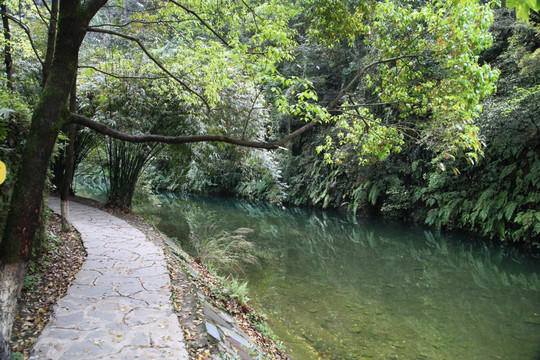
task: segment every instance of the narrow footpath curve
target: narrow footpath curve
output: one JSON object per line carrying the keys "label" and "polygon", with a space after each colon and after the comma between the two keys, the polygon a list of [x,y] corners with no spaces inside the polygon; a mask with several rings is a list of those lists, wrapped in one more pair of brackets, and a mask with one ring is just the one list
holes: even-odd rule
{"label": "narrow footpath curve", "polygon": [[[81,234],[88,256],[86,261],[65,295],[56,305],[51,320],[40,335],[30,359],[78,359],[189,359],[182,332],[171,302],[171,284],[162,249],[150,242],[144,234],[124,221],[97,209],[70,201],[70,221]],[[60,213],[60,202],[58,198],[51,197],[48,202],[53,211]]]}

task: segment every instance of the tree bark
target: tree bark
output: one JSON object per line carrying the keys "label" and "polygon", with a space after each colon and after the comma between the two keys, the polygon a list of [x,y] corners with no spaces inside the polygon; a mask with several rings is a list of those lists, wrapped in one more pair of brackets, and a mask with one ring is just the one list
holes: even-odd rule
{"label": "tree bark", "polygon": [[[70,193],[74,172],[75,135],[75,124],[69,124],[67,125],[69,141],[66,151],[66,157],[64,170],[64,174],[62,178],[62,183],[60,191],[61,203],[61,210],[62,230],[67,232],[70,228],[69,213],[69,199]],[[76,75],[71,88],[70,99],[70,111],[72,112],[76,110]]]}
{"label": "tree bark", "polygon": [[0,265],[0,360],[10,360],[10,345],[11,329],[17,307],[17,299],[22,287],[23,281],[26,273],[27,263],[25,262],[15,264],[10,264]]}
{"label": "tree bark", "polygon": [[248,147],[268,149],[277,149],[282,145],[282,141],[269,143],[270,142],[254,141],[245,139],[235,138],[223,135],[197,135],[175,136],[170,136],[153,134],[145,135],[131,135],[111,128],[103,124],[81,115],[71,114],[70,121],[71,122],[87,127],[97,132],[101,133],[110,137],[129,142],[139,143],[152,142],[157,142],[171,144],[179,144],[199,142],[221,142]]}
{"label": "tree bark", "polygon": [[45,60],[43,66],[43,73],[42,86],[44,87],[49,76],[52,64],[55,47],[56,37],[57,32],[58,14],[59,0],[52,0],[51,7],[51,11],[48,31],[48,35],[47,48]]}
{"label": "tree bark", "polygon": [[4,50],[4,61],[6,70],[7,88],[11,91],[13,88],[13,79],[12,81],[13,73],[12,51],[11,42],[11,35],[9,25],[9,20],[7,14],[7,7],[4,0],[1,0],[0,5],[0,10],[2,19],[3,27],[3,34],[6,42]]}

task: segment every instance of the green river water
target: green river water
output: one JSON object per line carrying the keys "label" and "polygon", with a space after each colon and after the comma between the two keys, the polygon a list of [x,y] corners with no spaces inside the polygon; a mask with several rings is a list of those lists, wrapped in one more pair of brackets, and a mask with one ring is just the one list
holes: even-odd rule
{"label": "green river water", "polygon": [[399,224],[376,220],[359,219],[332,212],[289,209],[234,200],[203,198],[176,199],[143,210],[146,214],[154,217],[158,226],[170,236],[177,237],[189,247],[189,239],[185,238],[186,228],[180,214],[186,218],[193,236],[203,237],[218,229],[232,231],[240,227],[254,229],[247,239],[254,243],[262,258],[262,268],[249,270],[243,277],[249,281],[250,300],[269,317],[273,331],[283,342],[290,356],[295,360],[316,359],[540,359],[540,260],[511,250],[481,245],[467,237],[441,234]]}

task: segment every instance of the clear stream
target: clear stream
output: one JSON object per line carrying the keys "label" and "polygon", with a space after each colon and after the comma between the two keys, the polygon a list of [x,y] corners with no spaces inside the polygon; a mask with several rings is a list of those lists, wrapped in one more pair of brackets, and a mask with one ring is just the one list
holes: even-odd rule
{"label": "clear stream", "polygon": [[185,223],[179,220],[183,214],[193,235],[201,237],[215,229],[234,230],[241,227],[255,230],[248,238],[263,256],[262,269],[250,269],[244,276],[249,282],[250,299],[270,318],[272,329],[282,341],[293,359],[489,359],[540,360],[540,259],[520,254],[516,251],[476,244],[472,238],[454,235],[444,235],[396,223],[350,217],[335,212],[291,209],[241,201],[206,198],[170,199],[157,206],[143,209],[146,215],[153,216],[164,232],[187,243]]}

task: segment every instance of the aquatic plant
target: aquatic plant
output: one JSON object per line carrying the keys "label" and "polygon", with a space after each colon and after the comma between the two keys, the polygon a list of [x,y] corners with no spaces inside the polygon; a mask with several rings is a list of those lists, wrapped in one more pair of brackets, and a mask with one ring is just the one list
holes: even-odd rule
{"label": "aquatic plant", "polygon": [[200,239],[196,239],[193,243],[195,251],[195,259],[200,262],[215,269],[219,273],[224,273],[229,274],[235,272],[243,272],[246,265],[260,266],[259,259],[253,254],[254,250],[254,244],[246,240],[246,233],[231,233],[223,231],[215,236],[210,236]]}

